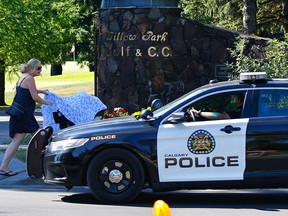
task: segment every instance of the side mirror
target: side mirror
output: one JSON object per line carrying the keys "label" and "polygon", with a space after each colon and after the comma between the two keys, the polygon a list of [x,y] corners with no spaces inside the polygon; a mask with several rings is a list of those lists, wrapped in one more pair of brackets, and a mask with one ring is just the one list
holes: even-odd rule
{"label": "side mirror", "polygon": [[140,117],[140,118],[145,119],[149,120],[147,119],[153,119],[153,112],[150,110],[146,109],[142,111],[141,110]]}
{"label": "side mirror", "polygon": [[172,123],[170,124],[175,124],[179,123],[186,122],[186,117],[185,112],[174,112],[176,113],[172,113],[172,115],[168,118],[167,122]]}

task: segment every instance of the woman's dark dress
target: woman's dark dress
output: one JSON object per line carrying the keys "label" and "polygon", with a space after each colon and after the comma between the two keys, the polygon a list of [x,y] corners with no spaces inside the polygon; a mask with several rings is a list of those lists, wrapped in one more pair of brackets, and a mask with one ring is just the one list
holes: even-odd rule
{"label": "woman's dark dress", "polygon": [[12,139],[13,138],[15,133],[31,133],[35,132],[39,129],[39,125],[36,120],[34,116],[34,112],[36,107],[36,104],[31,95],[29,89],[22,88],[20,85],[16,86],[16,94],[14,98],[14,100],[28,108],[27,109],[27,111],[22,115],[20,119],[18,119],[12,116],[10,117],[9,126],[9,135]]}

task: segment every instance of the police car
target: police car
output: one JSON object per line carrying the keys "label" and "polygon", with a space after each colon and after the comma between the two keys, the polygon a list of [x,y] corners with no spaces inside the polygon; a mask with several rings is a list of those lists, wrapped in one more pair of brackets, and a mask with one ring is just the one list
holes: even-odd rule
{"label": "police car", "polygon": [[[31,154],[35,149],[29,147],[28,156],[29,161],[27,169],[28,173],[31,177],[42,177],[46,183],[62,185],[68,188],[75,186],[88,186],[96,198],[103,203],[128,203],[137,197],[143,188],[151,188],[154,192],[184,189],[229,189],[252,188],[276,188],[288,186],[288,80],[280,79],[266,79],[266,73],[261,72],[241,74],[239,81],[232,81],[213,83],[201,87],[152,112],[147,110],[141,113],[140,117],[136,118],[132,116],[99,120],[66,128],[53,135],[50,127],[42,129],[31,138],[30,145],[35,147],[35,143],[40,144],[41,152],[41,161]],[[203,112],[222,113],[228,113],[237,107],[237,98],[241,94],[244,99],[239,118],[212,119],[205,119],[199,115],[195,116],[187,111],[194,108]]]}

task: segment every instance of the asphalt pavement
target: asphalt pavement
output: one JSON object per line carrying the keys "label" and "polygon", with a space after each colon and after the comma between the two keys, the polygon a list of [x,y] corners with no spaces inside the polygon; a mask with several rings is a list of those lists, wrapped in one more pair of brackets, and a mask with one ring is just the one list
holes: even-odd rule
{"label": "asphalt pavement", "polygon": [[[28,176],[26,170],[26,163],[14,157],[9,165],[9,168],[14,171],[18,172],[18,174],[14,176],[7,177],[7,176],[0,175],[0,186],[5,185],[14,185],[12,184],[21,185],[41,184],[45,184],[44,183],[42,179],[33,179]],[[9,117],[5,112],[5,110],[0,110],[0,162],[2,162],[5,150],[6,149],[8,144],[10,143],[11,139],[9,136]],[[37,110],[36,109],[35,116],[41,128],[41,126],[43,121],[43,117],[42,116],[41,111]],[[20,148],[26,149],[26,145],[21,145]]]}

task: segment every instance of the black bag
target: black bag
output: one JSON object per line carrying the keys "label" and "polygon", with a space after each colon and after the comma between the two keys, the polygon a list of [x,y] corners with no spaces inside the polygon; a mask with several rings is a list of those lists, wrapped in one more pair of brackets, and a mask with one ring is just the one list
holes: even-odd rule
{"label": "black bag", "polygon": [[53,112],[53,116],[55,123],[59,124],[60,129],[65,129],[63,128],[69,127],[75,125],[74,123],[69,120],[58,110],[56,111],[58,112]]}
{"label": "black bag", "polygon": [[20,119],[25,112],[26,112],[27,108],[18,103],[14,101],[5,113],[11,116],[13,116],[19,119],[19,117]]}

